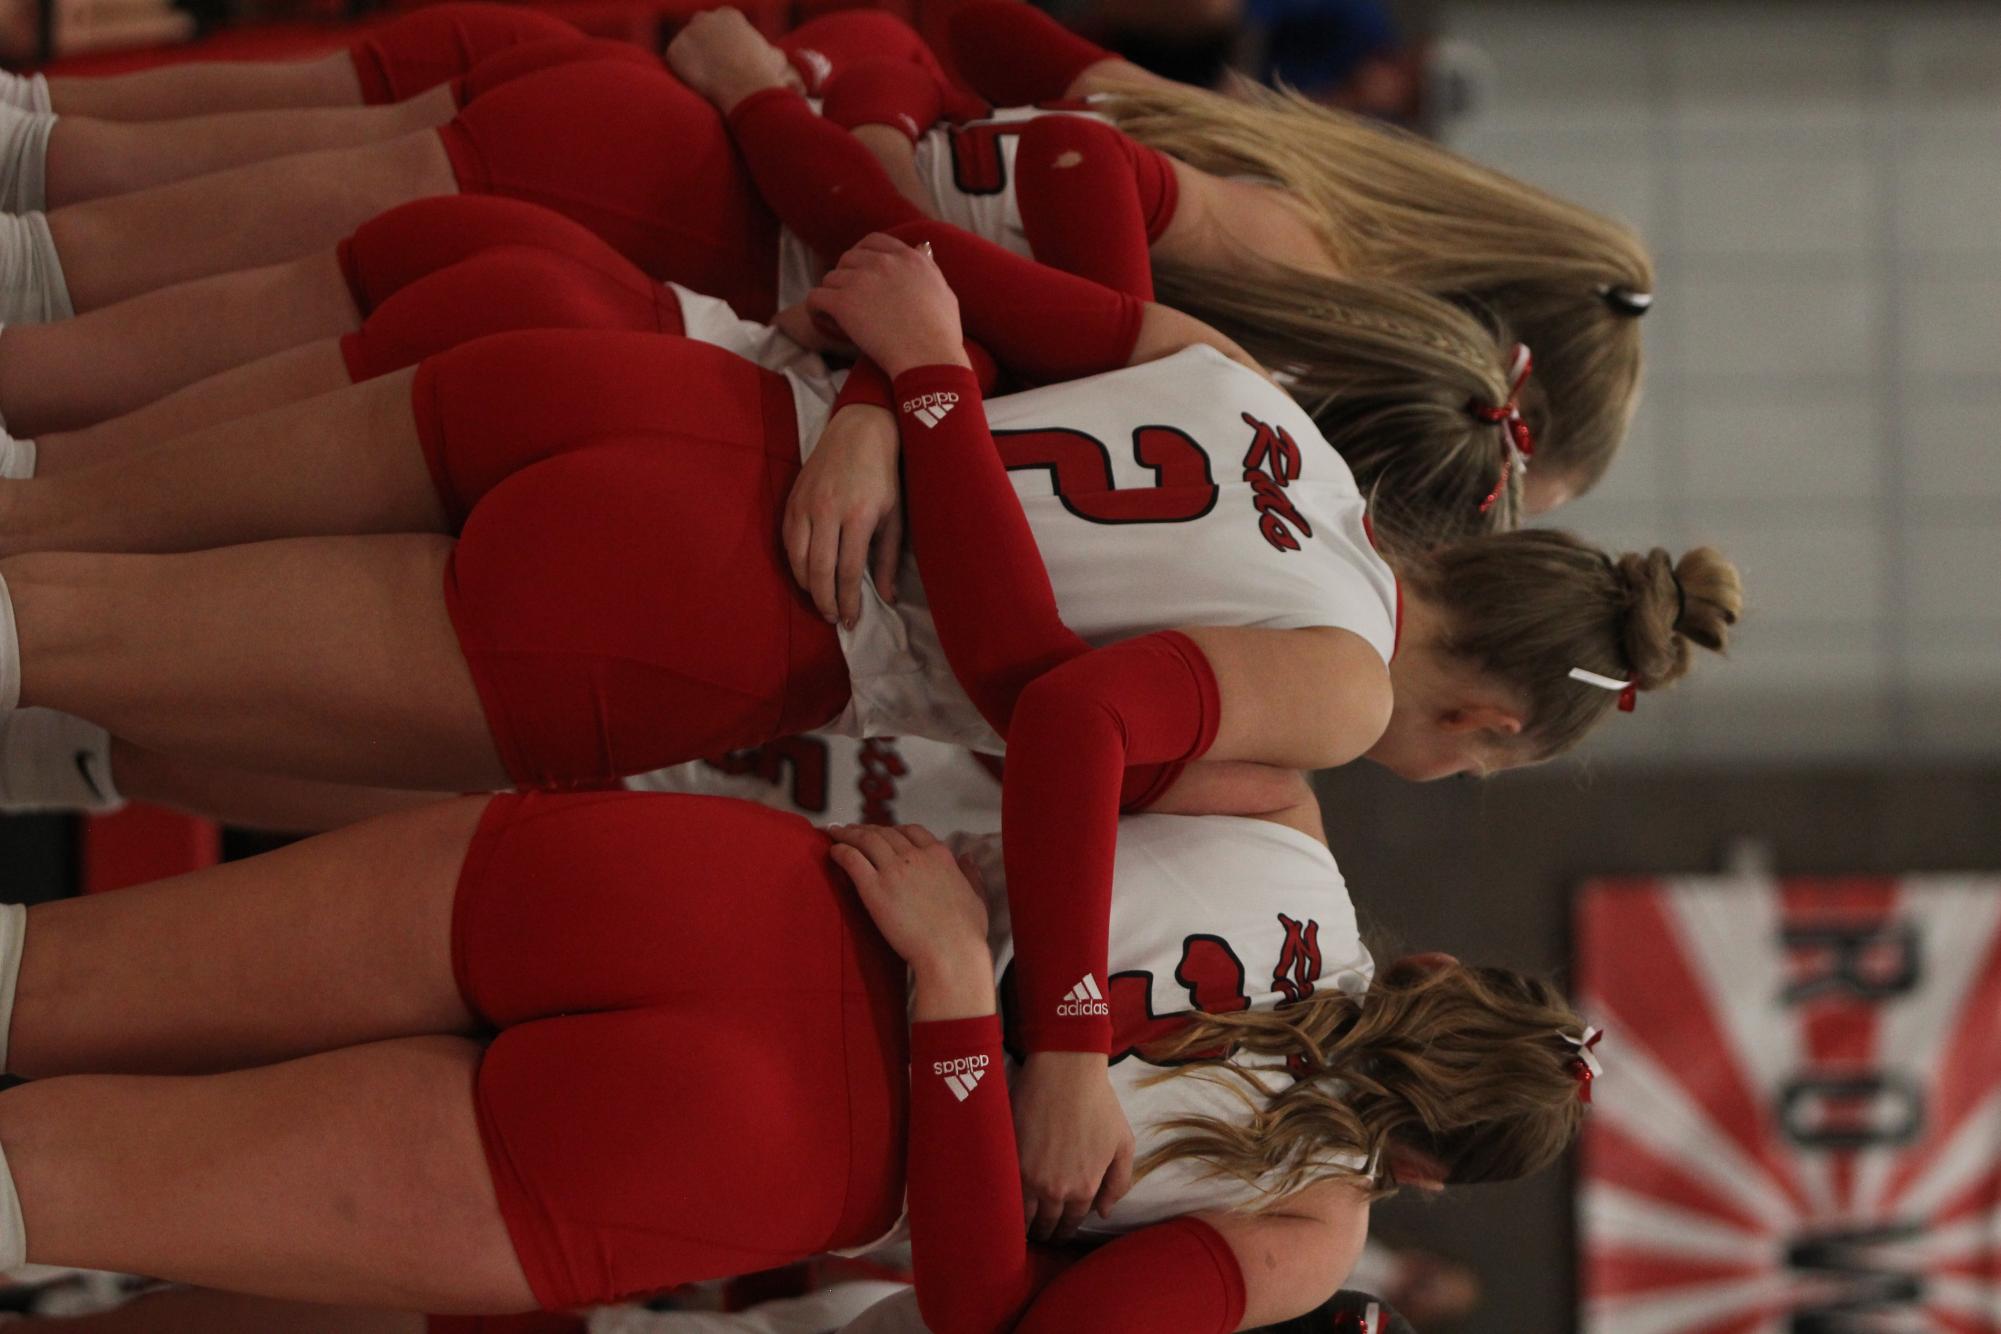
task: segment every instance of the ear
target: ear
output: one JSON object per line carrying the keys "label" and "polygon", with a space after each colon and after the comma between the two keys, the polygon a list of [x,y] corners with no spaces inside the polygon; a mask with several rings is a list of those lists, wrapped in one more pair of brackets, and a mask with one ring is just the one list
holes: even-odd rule
{"label": "ear", "polygon": [[1522,733],[1524,722],[1519,713],[1503,705],[1483,702],[1465,704],[1449,709],[1442,714],[1439,721],[1442,729],[1449,733],[1491,732],[1504,737],[1515,737]]}

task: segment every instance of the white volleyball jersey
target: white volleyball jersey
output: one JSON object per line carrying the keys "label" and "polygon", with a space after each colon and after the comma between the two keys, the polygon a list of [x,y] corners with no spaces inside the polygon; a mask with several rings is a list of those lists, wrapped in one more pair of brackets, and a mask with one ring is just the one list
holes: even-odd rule
{"label": "white volleyball jersey", "polygon": [[880,737],[868,739],[812,734],[788,738],[756,748],[627,778],[628,789],[734,797],[801,814],[817,824],[920,824],[936,832],[986,833],[999,829],[1001,785],[993,762],[960,748],[921,738]]}
{"label": "white volleyball jersey", "polygon": [[[989,400],[987,415],[1056,595],[1064,624],[1095,646],[1180,626],[1292,628],[1327,625],[1355,632],[1388,661],[1395,648],[1398,617],[1397,581],[1368,534],[1365,502],[1347,466],[1297,403],[1266,379],[1204,345],[1152,363]],[[998,754],[1003,745],[974,708],[943,659],[915,565],[907,556],[896,606],[887,605],[865,584],[860,622],[842,635],[853,692],[848,708],[828,729],[854,735],[923,735]],[[962,539],[977,550],[977,532]]]}
{"label": "white volleyball jersey", "polygon": [[[1015,169],[1021,130],[1031,121],[1047,115],[1082,115],[1108,123],[1108,119],[1074,103],[996,109],[986,119],[936,127],[920,136],[915,146],[915,170],[929,197],[925,212],[1025,257],[1031,257],[1018,204]],[[826,271],[814,250],[787,228],[780,233],[778,303],[781,310],[804,299]]]}
{"label": "white volleyball jersey", "polygon": [[[1152,1082],[1170,1067],[1150,1062],[1139,1049],[1174,1032],[1196,1007],[1214,1011],[1272,1008],[1333,990],[1360,997],[1374,976],[1374,961],[1363,944],[1343,878],[1327,847],[1303,833],[1268,821],[1222,816],[1139,815],[1121,819],[1114,867],[1108,978],[1079,979],[1108,1002],[1113,1026],[1110,1079],[1136,1139],[1136,1162],[1174,1136],[1167,1123],[1189,1114],[1241,1122],[1248,1111],[1230,1072],[1190,1073]],[[1138,1181],[1105,1219],[1091,1213],[1080,1230],[1088,1235],[1118,1235],[1195,1211],[1255,1207],[1268,1197],[1261,1187],[1181,1161],[1157,1168]],[[989,942],[1009,1048],[1007,1072],[1011,1087],[1020,1072],[1010,1013],[1012,949],[999,835],[952,838],[953,848],[978,862],[986,885],[990,918]],[[1277,1092],[1293,1079],[1282,1061],[1238,1055],[1232,1061]],[[907,1236],[907,1216],[885,1238],[850,1253],[863,1253]],[[1359,1169],[1364,1160],[1349,1156],[1339,1164]]]}
{"label": "white volleyball jersey", "polygon": [[[1110,919],[1109,979],[1091,979],[1109,1002],[1114,1027],[1111,1080],[1136,1137],[1138,1159],[1171,1138],[1164,1123],[1191,1114],[1241,1121],[1246,1113],[1233,1081],[1190,1074],[1150,1083],[1163,1069],[1138,1050],[1151,1039],[1172,1032],[1192,1009],[1272,1008],[1331,989],[1360,996],[1374,973],[1342,875],[1326,846],[1298,831],[1269,821],[1219,816],[1140,815],[1120,821]],[[1091,1214],[1083,1231],[1114,1235],[1202,1209],[1255,1206],[1263,1194],[1247,1183],[1204,1175],[1196,1166],[1180,1163],[1159,1168],[1136,1183],[1105,1220]],[[1006,1014],[1013,949],[996,837],[977,852],[993,902],[990,938]],[[1293,1080],[1281,1061],[1239,1057],[1276,1091]]]}

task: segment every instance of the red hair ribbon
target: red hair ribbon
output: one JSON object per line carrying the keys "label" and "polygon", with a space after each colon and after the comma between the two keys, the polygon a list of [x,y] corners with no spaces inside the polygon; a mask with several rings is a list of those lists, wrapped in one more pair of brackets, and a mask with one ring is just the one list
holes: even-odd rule
{"label": "red hair ribbon", "polygon": [[1587,1026],[1580,1038],[1565,1034],[1563,1039],[1577,1048],[1577,1054],[1572,1063],[1572,1071],[1579,1084],[1578,1097],[1583,1103],[1590,1104],[1592,1100],[1591,1090],[1594,1079],[1602,1073],[1602,1066],[1593,1050],[1604,1036],[1602,1029]]}
{"label": "red hair ribbon", "polygon": [[1534,454],[1534,438],[1520,412],[1519,396],[1532,370],[1532,359],[1529,348],[1518,342],[1513,349],[1508,375],[1510,387],[1506,401],[1498,407],[1470,402],[1467,409],[1477,419],[1497,425],[1501,431],[1503,451],[1500,475],[1495,487],[1478,507],[1481,514],[1488,513],[1505,492],[1518,455],[1525,471],[1528,458]]}

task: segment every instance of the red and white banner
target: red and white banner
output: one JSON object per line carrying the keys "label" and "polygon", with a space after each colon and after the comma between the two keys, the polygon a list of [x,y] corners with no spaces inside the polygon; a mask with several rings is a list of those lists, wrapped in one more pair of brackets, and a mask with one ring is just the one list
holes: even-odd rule
{"label": "red and white banner", "polygon": [[1589,1334],[1990,1334],[2001,1329],[2001,878],[1930,876],[1833,880],[1726,878],[1591,883],[1576,900],[1576,980],[1586,1018],[1607,1030],[1585,1138],[1580,1210],[1581,1328]]}

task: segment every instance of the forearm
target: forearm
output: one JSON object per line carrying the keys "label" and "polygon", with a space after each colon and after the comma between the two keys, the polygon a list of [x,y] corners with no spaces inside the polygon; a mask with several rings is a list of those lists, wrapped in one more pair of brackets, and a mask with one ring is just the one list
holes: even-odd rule
{"label": "forearm", "polygon": [[1019,1032],[1029,1051],[1110,1052],[1112,1040],[1108,938],[1122,788],[1132,765],[1161,765],[1161,785],[1171,782],[1179,767],[1200,757],[1213,740],[1219,714],[1217,684],[1204,656],[1187,637],[1166,631],[1096,650],[1040,677],[1023,692],[1013,712],[1003,790],[1002,821],[1010,912],[1015,938]]}
{"label": "forearm", "polygon": [[991,971],[987,975],[988,1012],[983,1017],[913,1024],[911,1036],[911,1095],[907,1187],[913,1260],[919,1303],[928,1327],[939,1334],[986,1334],[1005,1329],[1035,1290],[1036,1274],[1028,1244],[999,1022],[992,1012]]}
{"label": "forearm", "polygon": [[[999,733],[1007,735],[1015,700],[1029,683],[1055,665],[1089,650],[1086,643],[1063,625],[1042,559],[986,422],[976,383],[968,372],[946,367],[922,367],[897,377],[892,389],[903,446],[911,543],[931,604],[942,648],[967,695]],[[940,419],[926,416],[926,407],[945,404],[951,409]]]}
{"label": "forearm", "polygon": [[768,89],[740,101],[729,114],[729,125],[755,182],[772,211],[830,265],[867,234],[924,219],[924,212],[903,195],[871,150],[849,132],[814,114],[804,99],[788,90]]}
{"label": "forearm", "polygon": [[966,335],[990,352],[1008,372],[1032,383],[1057,383],[1122,368],[1131,363],[1148,309],[1138,298],[1019,256],[949,224],[923,218],[899,225],[890,234],[910,245],[930,244],[934,258],[954,290]]}

